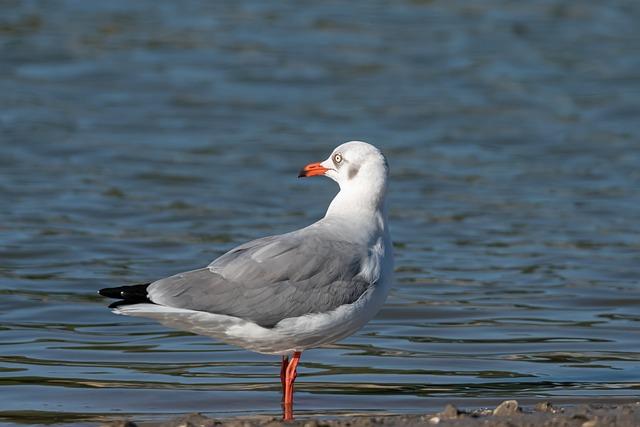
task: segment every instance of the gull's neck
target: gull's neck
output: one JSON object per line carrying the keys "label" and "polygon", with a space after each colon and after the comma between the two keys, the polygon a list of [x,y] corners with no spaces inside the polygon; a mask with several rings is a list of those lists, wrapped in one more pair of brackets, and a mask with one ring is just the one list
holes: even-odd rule
{"label": "gull's neck", "polygon": [[384,192],[366,191],[359,191],[355,188],[342,188],[334,198],[330,204],[326,213],[325,217],[340,216],[365,216],[380,213],[386,213],[386,205]]}
{"label": "gull's neck", "polygon": [[345,185],[340,185],[341,189],[331,202],[325,215],[325,219],[331,221],[346,221],[349,226],[355,228],[359,229],[371,237],[382,234],[388,235],[387,220],[387,208],[385,199],[386,193],[386,179],[380,179],[378,180],[372,180],[356,182],[350,182]]}

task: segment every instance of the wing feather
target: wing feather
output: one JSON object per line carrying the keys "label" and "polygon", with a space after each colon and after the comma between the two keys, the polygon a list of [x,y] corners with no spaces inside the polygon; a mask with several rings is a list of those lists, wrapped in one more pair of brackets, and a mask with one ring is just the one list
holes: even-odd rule
{"label": "wing feather", "polygon": [[365,249],[346,241],[330,239],[318,233],[299,234],[295,232],[278,236],[272,236],[252,241],[233,249],[211,263],[208,267],[179,274],[154,282],[148,287],[149,299],[158,304],[244,318],[266,327],[273,326],[283,319],[312,313],[329,311],[343,305],[356,301],[372,284],[360,275],[367,253]]}

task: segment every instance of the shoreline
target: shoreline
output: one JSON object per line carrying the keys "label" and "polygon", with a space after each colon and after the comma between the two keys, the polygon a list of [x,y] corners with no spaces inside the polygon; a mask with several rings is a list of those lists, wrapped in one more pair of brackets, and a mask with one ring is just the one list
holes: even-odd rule
{"label": "shoreline", "polygon": [[440,412],[410,415],[391,415],[377,416],[373,415],[326,417],[321,416],[315,417],[302,416],[298,419],[285,422],[280,417],[265,416],[230,418],[213,418],[197,413],[185,415],[162,421],[138,421],[131,419],[126,419],[107,422],[101,425],[108,427],[207,427],[219,426],[240,427],[264,427],[291,426],[318,427],[348,427],[389,426],[411,427],[415,426],[496,427],[532,427],[536,426],[555,427],[602,427],[606,426],[635,427],[640,426],[640,397],[636,402],[616,404],[596,403],[556,406],[550,401],[542,400],[534,405],[522,405],[516,400],[507,400],[492,408],[465,410],[448,403]]}

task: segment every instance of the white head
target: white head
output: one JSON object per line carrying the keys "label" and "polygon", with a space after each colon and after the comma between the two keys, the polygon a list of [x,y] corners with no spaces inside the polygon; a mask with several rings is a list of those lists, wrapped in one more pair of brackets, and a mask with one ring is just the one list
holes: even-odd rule
{"label": "white head", "polygon": [[338,203],[342,205],[350,204],[356,207],[366,206],[378,210],[383,208],[388,172],[388,164],[383,154],[375,147],[365,142],[357,141],[350,141],[335,148],[329,158],[321,162],[308,164],[300,172],[299,177],[322,175],[329,177],[338,183],[341,190],[332,203],[332,205]]}

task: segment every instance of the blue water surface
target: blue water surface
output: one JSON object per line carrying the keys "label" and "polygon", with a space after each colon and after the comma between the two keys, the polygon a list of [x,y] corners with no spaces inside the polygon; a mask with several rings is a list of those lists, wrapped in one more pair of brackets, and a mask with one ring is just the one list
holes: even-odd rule
{"label": "blue water surface", "polygon": [[240,242],[305,226],[321,217],[337,187],[327,179],[296,180],[300,166],[324,159],[338,143],[359,138],[381,147],[391,164],[390,217],[396,257],[396,283],[383,311],[357,334],[337,344],[304,353],[297,383],[297,416],[367,413],[416,413],[441,409],[448,401],[470,409],[514,397],[525,403],[545,399],[564,404],[603,398],[609,402],[636,399],[640,389],[640,49],[640,9],[635,1],[461,1],[281,2],[97,1],[8,1],[0,15],[0,420],[8,425],[92,423],[126,416],[145,421],[195,411],[218,417],[280,414],[279,360],[164,327],[150,321],[113,315],[95,292],[102,287],[147,281],[204,265]]}

